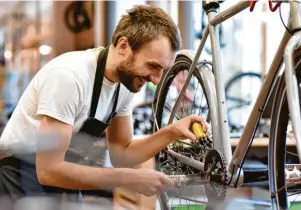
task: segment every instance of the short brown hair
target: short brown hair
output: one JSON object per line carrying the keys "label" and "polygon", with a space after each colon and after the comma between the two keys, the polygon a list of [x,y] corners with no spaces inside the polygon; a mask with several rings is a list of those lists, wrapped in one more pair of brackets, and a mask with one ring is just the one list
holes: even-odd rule
{"label": "short brown hair", "polygon": [[170,41],[172,49],[175,52],[180,50],[181,46],[181,41],[179,29],[169,15],[162,9],[154,6],[142,5],[138,5],[127,11],[127,14],[123,15],[118,24],[116,28],[112,37],[112,44],[116,47],[118,40],[122,37],[127,37],[129,44],[133,51],[138,50],[145,44],[161,35],[166,36]]}

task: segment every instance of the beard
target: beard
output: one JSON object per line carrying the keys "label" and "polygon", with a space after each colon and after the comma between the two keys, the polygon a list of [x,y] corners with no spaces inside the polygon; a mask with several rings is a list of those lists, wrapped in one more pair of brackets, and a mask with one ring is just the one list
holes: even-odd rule
{"label": "beard", "polygon": [[130,71],[134,69],[134,61],[133,57],[134,56],[130,57],[126,60],[120,63],[116,68],[120,81],[129,91],[135,93],[139,91],[141,89],[137,87],[135,87],[134,82],[134,81],[137,76],[136,76]]}
{"label": "beard", "polygon": [[117,69],[118,74],[120,79],[120,81],[129,91],[134,93],[138,92],[134,86],[134,82],[135,76],[134,76],[128,72],[122,71],[120,71]]}

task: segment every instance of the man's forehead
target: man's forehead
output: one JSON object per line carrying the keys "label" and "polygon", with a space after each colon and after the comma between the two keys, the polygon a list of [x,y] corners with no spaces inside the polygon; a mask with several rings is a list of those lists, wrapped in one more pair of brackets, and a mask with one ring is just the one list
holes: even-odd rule
{"label": "man's forehead", "polygon": [[164,68],[166,68],[170,66],[173,62],[175,58],[176,54],[176,53],[171,51],[171,49],[169,52],[165,50],[160,50],[156,51],[149,49],[150,50],[141,51],[143,58],[144,62],[151,64],[158,65],[159,65]]}
{"label": "man's forehead", "polygon": [[148,59],[147,58],[146,63],[157,66],[161,68],[167,69],[168,68],[173,64],[174,60],[174,56],[170,56],[169,58],[164,59],[160,58],[156,59]]}

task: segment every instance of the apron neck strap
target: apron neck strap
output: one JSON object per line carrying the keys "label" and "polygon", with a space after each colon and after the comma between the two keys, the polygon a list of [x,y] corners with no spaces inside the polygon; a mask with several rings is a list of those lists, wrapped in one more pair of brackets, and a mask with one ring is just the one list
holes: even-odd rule
{"label": "apron neck strap", "polygon": [[95,116],[96,111],[100,95],[104,77],[104,75],[106,64],[107,57],[109,49],[109,46],[102,50],[101,50],[98,56],[97,63],[96,71],[93,88],[90,111],[89,116],[90,118],[94,118]]}
{"label": "apron neck strap", "polygon": [[118,102],[119,92],[120,88],[120,84],[119,83],[116,89],[114,94],[115,98],[113,106],[111,113],[107,119],[106,121],[107,125],[116,114],[116,110]]}

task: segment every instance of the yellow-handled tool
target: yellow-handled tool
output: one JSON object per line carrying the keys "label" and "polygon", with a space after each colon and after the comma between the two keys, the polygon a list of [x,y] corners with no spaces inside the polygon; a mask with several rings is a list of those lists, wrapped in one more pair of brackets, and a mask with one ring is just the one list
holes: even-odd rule
{"label": "yellow-handled tool", "polygon": [[194,134],[195,135],[197,140],[199,140],[203,138],[207,137],[207,136],[204,130],[203,129],[202,125],[199,123],[193,123],[192,128],[192,130]]}

